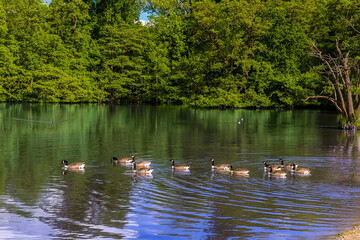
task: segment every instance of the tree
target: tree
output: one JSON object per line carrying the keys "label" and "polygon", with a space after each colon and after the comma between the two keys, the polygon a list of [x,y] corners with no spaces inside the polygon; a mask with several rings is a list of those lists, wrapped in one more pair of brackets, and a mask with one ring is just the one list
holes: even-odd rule
{"label": "tree", "polygon": [[18,69],[14,62],[15,58],[6,43],[8,41],[7,36],[8,38],[8,30],[6,18],[6,13],[2,2],[0,2],[0,101],[6,101],[11,94],[11,89],[10,85],[14,77],[18,75]]}
{"label": "tree", "polygon": [[158,103],[173,102],[171,99],[176,97],[172,91],[174,87],[173,87],[169,81],[171,71],[170,66],[169,50],[167,41],[163,41],[161,40],[164,35],[160,31],[156,31],[154,27],[150,26],[145,28],[142,35],[146,37],[146,42],[144,58],[145,64],[142,80],[142,89],[143,93],[141,95],[143,100]]}
{"label": "tree", "polygon": [[291,107],[301,105],[301,99],[312,93],[308,91],[307,80],[312,77],[311,70],[310,57],[308,53],[311,47],[311,42],[309,38],[309,34],[315,8],[313,0],[300,1],[282,1],[277,0],[266,2],[264,11],[261,14],[268,26],[264,35],[261,41],[264,54],[257,54],[256,59],[262,65],[267,67],[262,68],[264,73],[257,74],[262,83],[267,83],[265,90],[265,94],[269,97],[273,106],[287,106]]}
{"label": "tree", "polygon": [[260,104],[269,106],[269,100],[264,95],[264,89],[260,79],[256,77],[257,73],[262,72],[262,64],[256,60],[256,55],[263,54],[263,44],[261,40],[266,33],[266,29],[269,27],[260,14],[264,9],[264,4],[260,1],[231,1],[227,0],[218,2],[209,0],[192,3],[191,20],[189,27],[188,34],[189,48],[193,56],[189,56],[193,61],[197,61],[198,66],[191,64],[199,71],[193,71],[194,76],[187,78],[188,82],[197,79],[197,88],[191,88],[193,94],[192,98],[200,105],[231,107],[241,107],[254,106]]}
{"label": "tree", "polygon": [[360,64],[359,59],[354,59],[350,57],[350,51],[347,51],[344,55],[339,46],[339,42],[337,40],[335,45],[337,52],[336,56],[332,56],[331,54],[325,54],[320,51],[314,42],[313,46],[314,50],[312,55],[320,59],[324,63],[326,71],[324,72],[325,78],[328,84],[319,95],[309,96],[303,100],[306,101],[310,99],[326,99],[333,103],[336,108],[340,113],[342,117],[339,120],[342,128],[347,129],[355,129],[360,127],[359,111],[360,109]]}
{"label": "tree", "polygon": [[122,1],[114,0],[98,0],[96,4],[96,12],[99,19],[98,19],[102,24],[107,23],[109,24],[117,22],[121,20],[128,24],[134,24],[134,21],[138,20],[140,13],[140,1],[130,0],[120,0]]}
{"label": "tree", "polygon": [[319,67],[325,80],[321,83],[322,87],[318,90],[319,94],[308,96],[304,101],[311,99],[325,99],[331,102],[340,113],[339,122],[340,127],[346,129],[353,129],[360,128],[360,52],[358,47],[360,38],[360,1],[335,0],[327,2],[321,2],[319,5],[322,14],[319,14],[318,21],[322,27],[314,36],[318,40],[313,45],[313,50],[311,55],[322,61]]}
{"label": "tree", "polygon": [[143,54],[144,40],[139,28],[133,27],[125,23],[115,23],[111,24],[107,24],[101,27],[98,43],[102,59],[100,69],[99,81],[101,89],[104,89],[110,102],[116,102],[120,100],[136,100],[139,95],[139,81],[141,77],[144,66]]}

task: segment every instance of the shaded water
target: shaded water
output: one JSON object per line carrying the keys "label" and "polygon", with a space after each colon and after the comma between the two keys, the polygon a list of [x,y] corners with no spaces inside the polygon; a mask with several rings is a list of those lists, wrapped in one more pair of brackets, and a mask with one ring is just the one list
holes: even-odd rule
{"label": "shaded water", "polygon": [[[335,128],[336,113],[309,110],[293,111],[268,110],[264,111],[237,110],[229,111],[188,109],[176,106],[162,106],[132,105],[128,106],[80,105],[0,104],[0,233],[1,239],[162,239],[332,239],[335,234],[347,230],[360,221],[360,189],[359,134],[351,132],[346,133]],[[262,161],[277,163],[280,157],[312,169],[312,175],[307,177],[289,175],[285,178],[272,178],[264,175]],[[154,169],[152,176],[134,175],[128,167],[111,165],[110,157],[125,157],[135,153],[137,160],[150,160]],[[215,158],[217,163],[230,163],[250,170],[250,177],[239,177],[210,171],[210,158]],[[61,160],[88,162],[84,172],[62,172]],[[190,163],[191,173],[172,173],[169,161],[173,157],[177,163]]]}

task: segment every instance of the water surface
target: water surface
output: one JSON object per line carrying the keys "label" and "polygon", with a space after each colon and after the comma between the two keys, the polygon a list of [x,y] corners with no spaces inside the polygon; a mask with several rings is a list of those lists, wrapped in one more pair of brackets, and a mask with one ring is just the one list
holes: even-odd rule
{"label": "water surface", "polygon": [[[332,239],[336,234],[349,229],[360,220],[360,190],[359,133],[336,130],[336,113],[311,110],[288,111],[270,110],[237,110],[231,111],[209,110],[198,110],[175,106],[128,105],[124,106],[90,105],[0,104],[0,192],[0,235],[2,239],[225,239]],[[275,178],[264,175],[262,161],[277,163],[280,157],[287,162],[295,162],[312,170],[312,176],[295,176],[290,174],[285,178]],[[150,160],[154,169],[152,176],[144,176],[133,174],[129,167],[110,164],[111,157],[126,157],[132,154],[139,160]],[[249,177],[240,177],[211,171],[210,164],[211,157],[218,163],[230,163],[236,167],[249,168]],[[60,164],[62,160],[87,162],[85,172],[64,172]],[[190,173],[172,173],[169,161],[172,157],[178,163],[187,163],[191,165]]]}

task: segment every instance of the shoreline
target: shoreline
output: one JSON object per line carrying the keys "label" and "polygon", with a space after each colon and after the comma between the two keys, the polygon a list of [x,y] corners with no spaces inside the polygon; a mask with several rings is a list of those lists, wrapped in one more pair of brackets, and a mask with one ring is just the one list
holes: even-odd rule
{"label": "shoreline", "polygon": [[356,240],[360,239],[360,225],[356,225],[351,230],[338,234],[336,237],[337,240]]}

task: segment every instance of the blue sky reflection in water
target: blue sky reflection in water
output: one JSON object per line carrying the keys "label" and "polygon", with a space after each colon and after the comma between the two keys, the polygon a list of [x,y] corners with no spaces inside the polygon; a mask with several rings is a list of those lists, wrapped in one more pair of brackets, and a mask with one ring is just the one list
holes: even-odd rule
{"label": "blue sky reflection in water", "polygon": [[[48,104],[0,104],[0,153],[0,236],[5,239],[45,239],[49,238],[68,239],[286,239],[327,239],[340,232],[351,229],[353,225],[359,222],[360,179],[359,168],[359,133],[336,130],[336,114],[314,110],[286,111],[271,110],[261,111],[239,110],[229,111],[189,109],[175,106],[151,106],[143,105],[113,106],[89,104],[66,105]],[[280,157],[287,162],[295,162],[312,169],[312,175],[307,177],[289,175],[285,178],[275,178],[264,175],[262,161],[277,163]],[[133,174],[129,167],[110,164],[111,157],[125,157],[135,153],[137,160],[150,160],[154,169],[152,177]],[[251,171],[248,178],[210,171],[210,158],[215,158],[216,163],[230,163],[237,167],[247,168]],[[88,162],[84,172],[64,172],[60,164],[61,160]],[[169,161],[172,157],[178,163],[190,163],[191,173],[172,173]]]}

